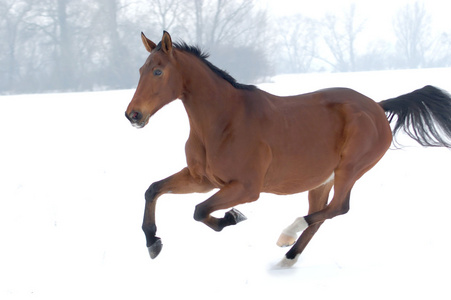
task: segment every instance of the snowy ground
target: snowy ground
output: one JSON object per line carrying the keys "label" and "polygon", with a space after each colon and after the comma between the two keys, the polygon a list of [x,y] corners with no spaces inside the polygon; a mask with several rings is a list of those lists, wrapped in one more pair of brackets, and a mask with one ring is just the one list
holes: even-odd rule
{"label": "snowy ground", "polygon": [[[196,204],[208,195],[167,195],[160,199],[157,211],[158,233],[165,245],[157,260],[150,261],[141,229],[144,192],[150,183],[174,173],[184,166],[184,145],[188,132],[187,120],[181,103],[177,101],[162,109],[144,130],[133,129],[123,115],[133,90],[107,92],[10,96],[0,96],[0,299],[208,299],[280,299],[287,297],[298,299],[382,299],[450,299],[451,257],[450,219],[451,203],[450,178],[451,150],[425,148],[418,146],[389,151],[380,163],[357,183],[351,196],[351,211],[346,215],[326,222],[292,270],[281,270],[273,268],[288,249],[281,249],[274,245],[281,230],[295,218],[306,213],[306,194],[283,197],[264,194],[258,202],[238,207],[249,219],[218,234],[191,218]],[[272,83],[262,84],[261,88],[280,95],[300,93],[333,86],[351,87],[377,100],[383,100],[431,84],[451,91],[451,69],[338,74],[285,75],[274,78]]]}

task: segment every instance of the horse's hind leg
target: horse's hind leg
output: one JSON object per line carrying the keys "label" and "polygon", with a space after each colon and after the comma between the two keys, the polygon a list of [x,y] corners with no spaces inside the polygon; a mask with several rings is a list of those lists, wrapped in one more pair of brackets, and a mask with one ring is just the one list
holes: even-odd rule
{"label": "horse's hind leg", "polygon": [[[350,192],[356,181],[375,165],[380,159],[388,148],[391,141],[391,136],[388,138],[385,134],[392,134],[389,132],[377,131],[379,130],[371,120],[362,117],[366,116],[361,114],[355,114],[363,118],[357,118],[349,122],[346,131],[346,138],[341,153],[341,160],[336,168],[334,172],[334,196],[328,205],[323,209],[309,214],[303,218],[299,218],[299,230],[307,229],[318,224],[322,224],[326,220],[347,213],[349,209]],[[286,261],[290,262],[288,265],[295,263],[297,257],[303,249],[302,243],[306,242],[301,238],[286,255]]]}
{"label": "horse's hind leg", "polygon": [[[320,186],[312,190],[310,190],[308,194],[309,208],[308,214],[312,214],[325,208],[327,204],[329,196],[330,191],[333,186],[333,179]],[[284,229],[279,238],[276,244],[281,247],[287,247],[292,245],[296,242],[297,238],[297,234],[304,229],[303,223],[305,223],[304,218],[297,218],[291,225]],[[309,227],[303,232],[301,236],[298,240],[298,244],[297,248],[300,254],[307,245],[322,223],[320,222]]]}
{"label": "horse's hind leg", "polygon": [[[280,267],[291,267],[296,261],[296,259],[303,251],[315,234],[323,222],[319,222],[307,227],[296,241],[296,235],[305,228],[305,222],[304,218],[298,218],[295,222],[283,231],[277,243],[280,247],[294,245],[279,264]],[[309,214],[322,210],[327,206],[328,199],[330,191],[335,182],[330,181],[315,189],[310,191],[308,195],[309,205]]]}
{"label": "horse's hind leg", "polygon": [[[349,212],[350,193],[353,186],[357,179],[361,177],[370,167],[360,169],[359,173],[347,163],[340,165],[335,171],[334,186],[334,195],[331,201],[324,209],[311,213],[300,219],[300,224],[299,229],[309,231],[312,226],[315,232],[324,221]],[[280,264],[284,267],[290,267],[296,262],[299,255],[302,251],[306,244],[301,235],[301,237],[293,247],[286,253],[285,258]]]}
{"label": "horse's hind leg", "polygon": [[[306,228],[303,232],[300,237],[293,246],[286,254],[284,258],[279,265],[281,267],[290,267],[296,263],[298,258],[305,248],[313,236],[326,219],[323,219],[310,225],[306,221],[308,217],[316,214],[321,215],[330,208],[330,204],[325,206],[327,207],[318,211],[310,214],[303,218],[298,218],[303,220]],[[334,209],[334,216],[346,213],[349,209],[350,191],[349,191],[346,196],[343,200],[343,209]],[[331,219],[333,216],[330,216]]]}

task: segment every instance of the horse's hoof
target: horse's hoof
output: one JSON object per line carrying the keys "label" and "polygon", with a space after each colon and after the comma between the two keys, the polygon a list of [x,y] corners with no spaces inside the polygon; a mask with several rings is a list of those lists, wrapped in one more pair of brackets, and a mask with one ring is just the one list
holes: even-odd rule
{"label": "horse's hoof", "polygon": [[151,258],[151,259],[155,259],[158,256],[162,249],[162,245],[163,246],[160,238],[156,238],[155,242],[148,247],[148,251]]}
{"label": "horse's hoof", "polygon": [[231,225],[234,225],[245,220],[247,220],[247,217],[235,208],[232,208],[231,210],[227,212],[225,218],[230,220]]}
{"label": "horse's hoof", "polygon": [[298,259],[299,255],[298,255],[293,259],[289,259],[286,257],[283,258],[279,263],[274,266],[274,269],[288,269],[293,267],[296,263]]}
{"label": "horse's hoof", "polygon": [[277,242],[277,245],[280,247],[287,247],[292,245],[296,242],[296,238],[292,236],[282,233],[279,238]]}

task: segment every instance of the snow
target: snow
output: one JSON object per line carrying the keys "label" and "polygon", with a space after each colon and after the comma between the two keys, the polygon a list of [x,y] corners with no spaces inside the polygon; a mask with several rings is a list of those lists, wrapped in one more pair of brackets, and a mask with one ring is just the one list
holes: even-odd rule
{"label": "snow", "polygon": [[[291,297],[306,299],[341,299],[356,297],[368,299],[421,297],[431,299],[450,299],[451,240],[449,236],[451,203],[450,180],[451,151],[414,145],[398,150],[390,150],[379,164],[358,181],[351,196],[351,209],[348,214],[328,221],[323,225],[295,266],[289,270],[275,267],[288,249],[275,246],[281,230],[307,211],[306,194],[281,197],[263,193],[259,201],[238,207],[249,219],[218,233],[193,220],[194,206],[209,196],[204,194],[182,195],[166,195],[160,198],[157,209],[158,234],[165,245],[159,257],[150,261],[141,227],[145,191],[152,182],[170,175],[185,166],[184,145],[189,130],[187,118],[180,101],[175,101],[156,114],[145,129],[137,130],[124,118],[124,112],[133,94],[132,90],[102,92],[5,96],[0,97],[0,135],[2,142],[0,157],[0,299],[175,299],[231,299],[264,299]],[[378,101],[394,97],[429,84],[451,91],[451,68],[338,74],[307,74],[278,76],[259,87],[280,95],[294,94],[334,86],[352,87]]]}

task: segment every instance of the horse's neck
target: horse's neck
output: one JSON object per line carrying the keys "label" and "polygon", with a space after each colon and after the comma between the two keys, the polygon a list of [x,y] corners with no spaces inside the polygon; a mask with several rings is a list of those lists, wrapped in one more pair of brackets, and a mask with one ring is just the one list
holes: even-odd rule
{"label": "horse's neck", "polygon": [[[185,97],[182,100],[189,118],[191,129],[195,131],[199,134],[204,135],[216,130],[218,126],[223,126],[220,124],[228,123],[233,117],[234,111],[238,110],[241,105],[238,97],[232,98],[229,90],[222,92],[221,89],[205,89],[199,93],[194,93]],[[239,94],[239,91],[237,91],[231,94]]]}
{"label": "horse's neck", "polygon": [[185,90],[181,99],[184,105],[189,118],[191,129],[202,135],[214,129],[218,124],[226,122],[233,117],[234,112],[245,103],[240,103],[241,95],[241,91],[236,89],[226,81],[219,77],[208,69],[191,67],[189,67],[190,72],[185,76],[189,76],[185,83]]}

